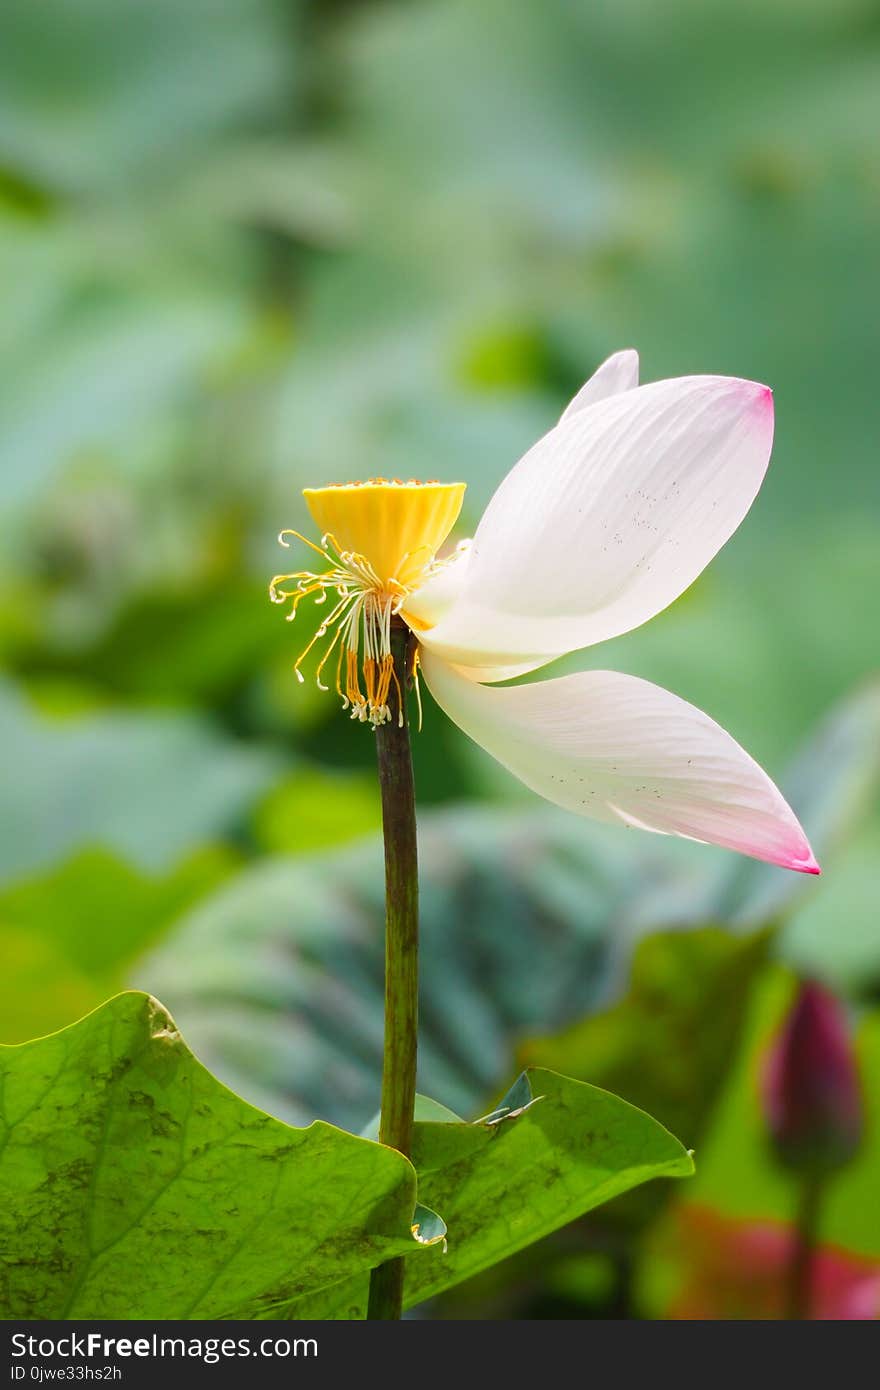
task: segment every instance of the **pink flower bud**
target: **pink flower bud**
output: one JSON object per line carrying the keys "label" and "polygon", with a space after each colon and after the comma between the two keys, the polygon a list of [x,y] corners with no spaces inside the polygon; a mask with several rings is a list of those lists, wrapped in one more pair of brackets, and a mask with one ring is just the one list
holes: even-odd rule
{"label": "pink flower bud", "polygon": [[764,1108],[771,1137],[778,1156],[788,1166],[813,1175],[826,1174],[849,1161],[859,1145],[862,1129],[862,1102],[858,1072],[846,1020],[841,1006],[825,988],[814,982],[804,982],[769,1056],[764,1082]]}

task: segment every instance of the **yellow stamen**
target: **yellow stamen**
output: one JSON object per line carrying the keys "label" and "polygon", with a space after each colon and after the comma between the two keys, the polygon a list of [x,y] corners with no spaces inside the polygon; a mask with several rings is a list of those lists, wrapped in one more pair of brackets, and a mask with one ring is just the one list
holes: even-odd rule
{"label": "yellow stamen", "polygon": [[[322,533],[320,546],[294,530],[284,530],[278,538],[285,547],[293,536],[321,556],[327,567],[319,572],[303,571],[275,576],[268,589],[273,603],[291,602],[288,621],[294,620],[302,599],[314,596],[316,603],[325,603],[329,592],[338,599],[294,665],[297,678],[302,681],[301,663],[332,626],[336,629],[316,669],[319,688],[323,669],[338,645],[335,688],[351,717],[377,726],[394,717],[389,701],[393,685],[397,699],[397,719],[403,722],[403,694],[394,666],[390,642],[391,622],[412,592],[437,570],[436,552],[447,537],[459,513],[466,485],[374,479],[365,482],[305,490],[304,497]],[[412,673],[418,688],[417,662]]]}
{"label": "yellow stamen", "polygon": [[357,663],[357,651],[348,650],[346,658],[347,671],[346,682],[346,709],[350,703],[353,710],[353,718],[357,711],[364,708],[365,702],[359,686]]}

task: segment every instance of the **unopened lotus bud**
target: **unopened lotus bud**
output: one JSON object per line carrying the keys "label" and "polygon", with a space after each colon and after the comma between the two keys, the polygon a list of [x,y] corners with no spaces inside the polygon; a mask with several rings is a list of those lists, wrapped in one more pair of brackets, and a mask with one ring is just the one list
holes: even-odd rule
{"label": "unopened lotus bud", "polygon": [[858,1073],[850,1035],[842,1007],[826,989],[814,982],[803,983],[768,1059],[763,1098],[768,1127],[777,1154],[787,1166],[815,1176],[825,1175],[849,1161],[858,1147],[862,1131],[862,1100]]}

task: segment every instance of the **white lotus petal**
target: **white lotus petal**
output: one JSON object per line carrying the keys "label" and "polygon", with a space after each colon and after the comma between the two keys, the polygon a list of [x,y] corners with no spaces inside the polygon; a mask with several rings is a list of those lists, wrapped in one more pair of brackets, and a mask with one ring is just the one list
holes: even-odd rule
{"label": "white lotus petal", "polygon": [[[401,610],[402,616],[420,637],[440,621],[457,600],[463,588],[471,540],[459,542],[456,553],[423,585],[408,596]],[[512,679],[533,669],[531,662],[502,666],[493,666],[478,670],[469,668],[467,673],[474,679],[495,682]]]}
{"label": "white lotus petal", "polygon": [[560,419],[566,420],[588,405],[637,387],[639,380],[639,356],[635,350],[629,349],[615,353],[601,364],[568,405]]}
{"label": "white lotus petal", "polygon": [[[458,599],[464,585],[470,541],[460,543],[456,554],[421,587],[408,596],[401,610],[403,617],[421,638],[426,630],[436,625]],[[514,678],[534,669],[530,661],[506,666],[494,666],[478,669],[468,668],[467,674],[474,679],[496,682]]]}
{"label": "white lotus petal", "polygon": [[562,807],[589,817],[716,844],[785,867],[815,873],[819,870],[802,828],[775,785],[741,747],[707,715],[676,696],[648,682],[615,672],[591,671],[517,687],[501,688],[480,685],[427,651],[422,653],[422,670],[435,700],[454,722],[534,791]]}
{"label": "white lotus petal", "polygon": [[471,541],[461,541],[456,550],[424,584],[408,596],[401,610],[404,617],[417,631],[427,626],[434,627],[452,607],[462,593]]}
{"label": "white lotus petal", "polygon": [[565,419],[538,442],[511,471],[492,498],[475,534],[458,600],[423,638],[424,644],[453,663],[474,668],[534,668],[558,656],[633,629],[663,609],[692,583],[744,518],[760,486],[769,460],[773,431],[772,392],[757,383],[724,377],[686,377],[643,386],[603,399]]}
{"label": "white lotus petal", "polygon": [[[466,558],[472,542],[460,542],[459,552],[423,586],[409,597],[402,610],[404,617],[412,621],[417,630],[435,626],[450,609],[462,592],[466,568]],[[600,365],[568,405],[560,419],[565,420],[585,407],[608,397],[637,387],[639,378],[639,356],[637,350],[627,349],[613,354]],[[512,665],[489,667],[473,674],[480,680],[499,681],[510,679],[534,669],[534,663],[528,661]]]}

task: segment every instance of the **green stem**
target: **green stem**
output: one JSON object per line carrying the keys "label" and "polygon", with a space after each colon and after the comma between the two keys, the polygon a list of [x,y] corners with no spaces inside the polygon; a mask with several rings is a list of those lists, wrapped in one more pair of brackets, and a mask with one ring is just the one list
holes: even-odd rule
{"label": "green stem", "polygon": [[796,1213],[792,1248],[787,1271],[785,1318],[799,1320],[810,1320],[813,1311],[811,1304],[813,1265],[816,1251],[822,1185],[819,1179],[807,1175],[803,1180]]}
{"label": "green stem", "polygon": [[[409,733],[405,700],[412,635],[402,622],[397,619],[390,633],[394,667],[402,698],[402,726],[396,718],[376,729],[377,760],[382,807],[386,884],[385,986],[385,1032],[379,1141],[410,1157],[416,1084],[418,993],[418,873],[414,786]],[[402,1311],[405,1258],[400,1256],[371,1271],[368,1319],[399,1319]]]}

